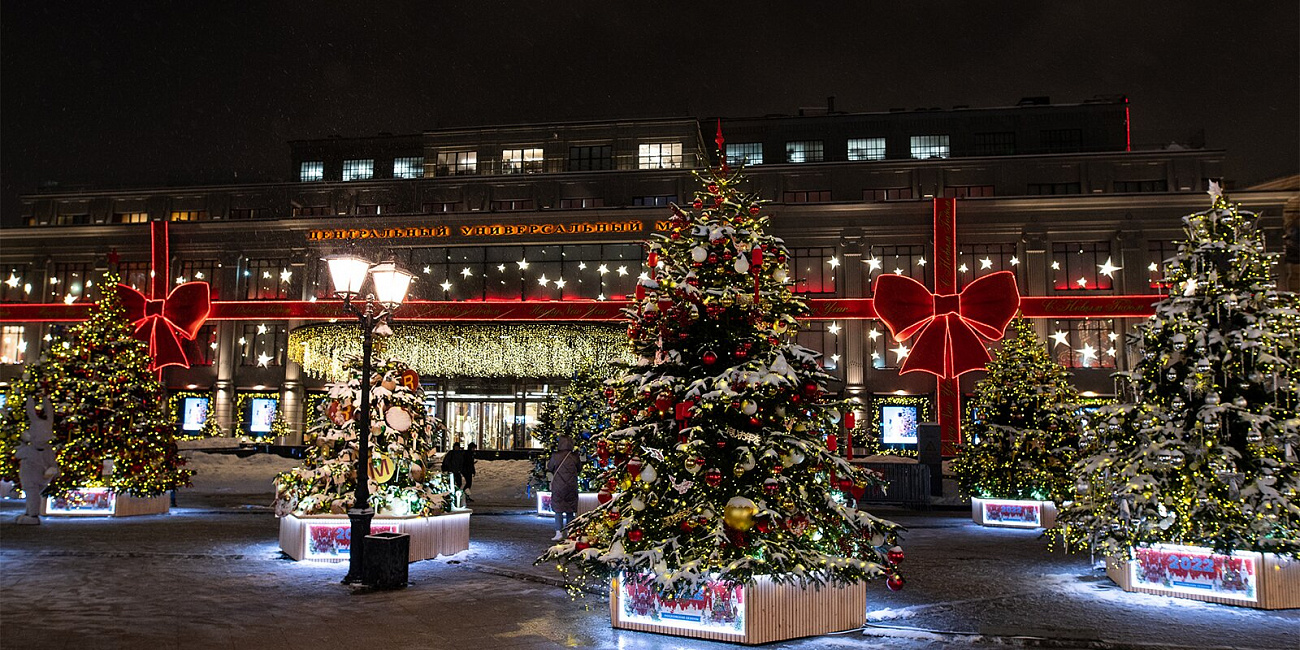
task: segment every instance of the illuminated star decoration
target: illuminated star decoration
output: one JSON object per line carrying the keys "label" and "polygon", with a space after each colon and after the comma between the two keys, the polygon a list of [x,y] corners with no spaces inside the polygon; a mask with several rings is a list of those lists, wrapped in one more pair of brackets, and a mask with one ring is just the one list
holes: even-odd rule
{"label": "illuminated star decoration", "polygon": [[5,284],[12,288],[17,288],[20,281],[20,278],[11,272],[9,279],[5,280]]}
{"label": "illuminated star decoration", "polygon": [[597,272],[602,275],[610,272],[606,264],[602,264],[597,267]]}
{"label": "illuminated star decoration", "polygon": [[555,286],[560,289],[563,289],[567,282],[561,277],[554,281]]}
{"label": "illuminated star decoration", "polygon": [[967,265],[963,263],[958,267],[958,269],[961,273],[965,273],[969,271],[969,269]]}
{"label": "illuminated star decoration", "polygon": [[1209,188],[1207,192],[1212,198],[1216,202],[1222,197],[1223,193],[1222,187],[1218,181],[1212,180],[1209,183]]}
{"label": "illuminated star decoration", "polygon": [[874,341],[880,337],[881,333],[879,330],[873,328],[868,334],[869,338]]}
{"label": "illuminated star decoration", "polygon": [[548,285],[550,281],[544,273],[537,279],[539,285],[544,287]]}
{"label": "illuminated star decoration", "polygon": [[246,345],[247,341],[245,337],[240,337],[239,341],[238,339],[238,344],[242,346]]}
{"label": "illuminated star decoration", "polygon": [[1060,265],[1059,261],[1053,261],[1050,267],[1054,270],[1060,270]]}
{"label": "illuminated star decoration", "polygon": [[1113,272],[1121,269],[1122,267],[1114,266],[1110,257],[1109,257],[1103,265],[1097,265],[1101,274],[1109,277],[1113,277]]}
{"label": "illuminated star decoration", "polygon": [[879,271],[881,268],[881,261],[874,256],[865,261],[869,267],[869,271]]}
{"label": "illuminated star decoration", "polygon": [[267,331],[267,327],[263,324],[259,324],[257,328],[257,332],[260,336],[260,334],[265,334]]}
{"label": "illuminated star decoration", "polygon": [[525,259],[521,259],[517,264],[520,270],[526,270],[530,264]]}
{"label": "illuminated star decoration", "polygon": [[445,293],[451,290],[452,286],[449,280],[445,280],[439,285]]}
{"label": "illuminated star decoration", "polygon": [[920,257],[922,258],[919,258],[917,264],[922,267],[924,267],[927,263],[926,259],[924,257]]}
{"label": "illuminated star decoration", "polygon": [[1148,267],[1149,271],[1154,272],[1158,272],[1159,268],[1157,263],[1155,262],[1151,262]]}
{"label": "illuminated star decoration", "polygon": [[423,273],[426,274],[431,274],[432,270],[431,267],[427,265],[423,267]]}
{"label": "illuminated star decoration", "polygon": [[1195,294],[1198,286],[1197,280],[1193,278],[1189,278],[1184,282],[1183,293],[1184,296],[1191,296]]}
{"label": "illuminated star decoration", "polygon": [[500,272],[504,272],[506,268],[505,264],[499,264],[496,269]]}
{"label": "illuminated star decoration", "polygon": [[1075,282],[1081,287],[1086,288],[1088,283],[1086,278],[1081,277]]}
{"label": "illuminated star decoration", "polygon": [[833,322],[827,329],[830,333],[834,335],[838,335],[840,328],[838,324]]}
{"label": "illuminated star decoration", "polygon": [[185,282],[185,278],[182,276],[178,276],[175,281],[176,284],[182,284]]}
{"label": "illuminated star decoration", "polygon": [[897,356],[897,360],[900,361],[908,356],[909,350],[907,346],[901,344],[892,350]]}
{"label": "illuminated star decoration", "polygon": [[894,270],[894,274],[898,275],[902,275],[903,273],[903,269],[901,268],[895,268]]}
{"label": "illuminated star decoration", "polygon": [[580,261],[578,267],[579,270],[584,270],[588,267],[587,266],[585,262]]}
{"label": "illuminated star decoration", "polygon": [[74,296],[70,294],[66,294],[63,300],[65,304],[72,305],[75,300]]}
{"label": "illuminated star decoration", "polygon": [[617,270],[618,274],[621,276],[625,276],[628,274],[627,267],[625,266],[619,266]]}
{"label": "illuminated star decoration", "polygon": [[292,271],[288,269],[283,269],[280,274],[280,281],[283,283],[290,283],[292,276]]}
{"label": "illuminated star decoration", "polygon": [[463,277],[468,278],[472,276],[473,274],[470,268],[466,267],[462,270],[461,274]]}
{"label": "illuminated star decoration", "polygon": [[1116,350],[1114,347],[1110,347],[1105,351],[1107,355],[1111,357],[1115,357],[1116,355]]}
{"label": "illuminated star decoration", "polygon": [[1056,345],[1068,345],[1068,341],[1067,339],[1068,335],[1066,332],[1058,330],[1049,337],[1054,340]]}
{"label": "illuminated star decoration", "polygon": [[1020,260],[1016,257],[1014,256],[1009,259],[1009,263],[1013,266],[1017,266],[1020,262]]}
{"label": "illuminated star decoration", "polygon": [[1097,359],[1097,350],[1089,344],[1085,344],[1083,348],[1079,349],[1078,351],[1082,356],[1082,360],[1085,365],[1088,363],[1089,359]]}
{"label": "illuminated star decoration", "polygon": [[979,260],[980,262],[980,270],[987,269],[991,269],[993,262],[988,256]]}
{"label": "illuminated star decoration", "polygon": [[834,269],[838,267],[840,263],[837,257],[831,256],[828,262],[832,269]]}
{"label": "illuminated star decoration", "polygon": [[271,277],[269,271],[263,271],[262,276],[263,279],[270,279]]}
{"label": "illuminated star decoration", "polygon": [[268,367],[269,363],[272,358],[264,353],[260,353],[257,358],[257,365],[263,367]]}
{"label": "illuminated star decoration", "polygon": [[837,354],[833,354],[831,357],[832,362],[836,363],[837,364],[841,356]]}
{"label": "illuminated star decoration", "polygon": [[194,277],[199,280],[205,279],[205,275],[200,271],[199,272],[195,272]]}

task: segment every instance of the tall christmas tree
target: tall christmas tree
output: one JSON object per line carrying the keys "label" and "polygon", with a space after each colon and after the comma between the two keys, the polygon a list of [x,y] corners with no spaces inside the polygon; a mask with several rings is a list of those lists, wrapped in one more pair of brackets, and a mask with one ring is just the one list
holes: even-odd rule
{"label": "tall christmas tree", "polygon": [[987,375],[977,383],[974,398],[966,403],[963,430],[969,441],[960,449],[953,466],[963,495],[986,498],[1052,500],[1059,503],[1071,498],[1075,483],[1072,470],[1078,451],[1079,434],[1078,393],[1069,382],[1066,370],[1052,358],[1028,321],[1019,317],[1012,322],[1012,335],[1004,339],[987,367]]}
{"label": "tall christmas tree", "polygon": [[[432,465],[436,442],[444,432],[442,423],[426,415],[423,392],[416,373],[399,360],[374,362],[374,374],[370,377],[371,423],[370,505],[380,516],[432,515],[452,509],[452,483]],[[329,398],[321,401],[307,438],[313,441],[302,466],[278,475],[275,480],[277,495],[276,510],[279,515],[345,514],[354,504],[358,453],[358,414],[362,376],[359,358],[348,363],[349,379],[329,386]]]}
{"label": "tall christmas tree", "polygon": [[1227,202],[1214,185],[1211,209],[1185,217],[1185,237],[1166,269],[1172,292],[1140,330],[1143,356],[1131,374],[1132,402],[1105,410],[1088,431],[1078,498],[1062,512],[1060,534],[1069,543],[1084,543],[1107,556],[1122,556],[1130,546],[1163,543],[1208,546],[1221,553],[1241,549],[1300,555],[1300,416],[1300,316],[1296,295],[1277,291],[1272,275],[1277,257],[1265,253],[1256,215]]}
{"label": "tall christmas tree", "polygon": [[49,395],[55,411],[55,441],[60,471],[45,490],[46,495],[63,496],[77,488],[106,487],[118,492],[147,498],[187,484],[191,471],[183,468],[185,461],[178,454],[175,438],[175,422],[154,371],[150,370],[147,345],[134,338],[119,297],[116,275],[108,274],[100,281],[101,298],[92,310],[89,319],[72,328],[62,340],[54,340],[46,358],[30,366],[10,396],[8,413],[4,422],[6,448],[0,454],[9,459],[14,451],[7,443],[27,428],[22,404],[30,396]]}
{"label": "tall christmas tree", "polygon": [[592,491],[602,468],[597,453],[597,445],[602,438],[601,434],[612,428],[614,420],[604,395],[603,380],[589,372],[575,376],[570,383],[550,398],[543,406],[532,434],[541,443],[544,453],[535,458],[529,484],[534,490],[545,491],[550,490],[545,463],[556,449],[558,438],[562,435],[568,435],[575,443],[574,450],[581,459],[578,478],[580,491]]}
{"label": "tall christmas tree", "polygon": [[611,465],[600,477],[602,506],[575,519],[568,539],[550,548],[541,559],[576,565],[585,578],[598,579],[615,572],[653,576],[657,588],[667,594],[690,593],[710,579],[742,584],[759,575],[801,584],[846,584],[889,575],[893,588],[903,583],[896,571],[898,526],[852,507],[854,493],[875,480],[832,451],[843,404],[827,398],[824,386],[830,378],[819,367],[816,353],[790,341],[807,306],[792,292],[787,250],[781,240],[765,233],[771,217],[763,214],[758,195],[741,191],[742,177],[724,166],[697,174],[703,187],[688,210],[673,205],[670,234],[656,236],[648,243],[648,272],[637,285],[634,306],[628,310],[628,333],[639,361],[608,384],[608,395],[619,424],[597,442]]}

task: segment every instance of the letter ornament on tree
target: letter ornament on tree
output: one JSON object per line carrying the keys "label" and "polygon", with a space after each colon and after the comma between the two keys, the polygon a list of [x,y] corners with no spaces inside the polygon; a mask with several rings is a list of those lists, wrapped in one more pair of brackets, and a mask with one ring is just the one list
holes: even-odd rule
{"label": "letter ornament on tree", "polygon": [[854,585],[873,578],[890,578],[892,587],[901,587],[899,527],[855,507],[855,497],[879,480],[874,474],[855,468],[827,447],[848,404],[828,398],[824,387],[831,378],[818,365],[818,354],[792,342],[807,305],[793,293],[789,254],[781,240],[766,233],[770,220],[756,194],[741,191],[742,177],[728,168],[724,165],[696,175],[703,186],[688,209],[673,205],[669,232],[648,242],[647,274],[639,281],[632,306],[626,312],[630,342],[639,360],[606,383],[615,425],[597,439],[597,449],[608,465],[597,481],[603,504],[573,521],[569,538],[549,549],[540,560],[578,568],[573,582],[602,580],[612,575],[643,576],[660,595],[686,595],[711,583],[743,585],[761,579],[788,585]]}

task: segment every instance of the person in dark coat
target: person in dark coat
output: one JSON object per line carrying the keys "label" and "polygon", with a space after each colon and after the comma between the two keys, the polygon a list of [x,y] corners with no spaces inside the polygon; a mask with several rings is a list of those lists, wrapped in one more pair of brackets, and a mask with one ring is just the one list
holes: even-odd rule
{"label": "person in dark coat", "polygon": [[575,452],[573,439],[565,435],[557,437],[557,448],[547,463],[547,471],[553,473],[550,481],[551,507],[555,515],[556,531],[552,541],[564,540],[564,529],[572,520],[576,514],[579,496],[578,487],[578,474],[579,458]]}
{"label": "person in dark coat", "polygon": [[475,452],[477,448],[477,444],[471,441],[461,457],[459,474],[462,487],[467,502],[472,502],[473,500],[470,496],[470,490],[472,486],[474,475],[476,471],[475,464]]}
{"label": "person in dark coat", "polygon": [[464,452],[460,442],[455,442],[452,448],[444,455],[441,466],[442,473],[450,473],[457,489],[461,489],[461,472],[463,464]]}

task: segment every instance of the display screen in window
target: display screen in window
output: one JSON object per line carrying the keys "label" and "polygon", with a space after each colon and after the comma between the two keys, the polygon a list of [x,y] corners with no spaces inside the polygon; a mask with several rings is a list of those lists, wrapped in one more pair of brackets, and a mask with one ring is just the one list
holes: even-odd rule
{"label": "display screen in window", "polygon": [[182,430],[194,432],[200,431],[205,423],[208,416],[209,408],[209,398],[203,397],[185,397],[182,402]]}
{"label": "display screen in window", "polygon": [[881,406],[881,417],[882,441],[885,444],[918,444],[918,408],[914,406]]}
{"label": "display screen in window", "polygon": [[269,433],[277,411],[278,400],[267,398],[253,398],[251,402],[250,424],[249,431],[253,433]]}

